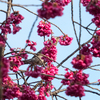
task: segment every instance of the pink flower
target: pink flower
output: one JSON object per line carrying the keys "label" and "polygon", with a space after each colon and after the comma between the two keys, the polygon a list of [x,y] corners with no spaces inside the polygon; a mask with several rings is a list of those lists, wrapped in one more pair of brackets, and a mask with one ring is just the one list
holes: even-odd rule
{"label": "pink flower", "polygon": [[[100,7],[100,1],[98,0],[98,2],[94,4],[96,5],[95,7],[93,4],[92,6],[92,2],[88,8],[88,4],[87,6],[87,10],[86,11],[95,16],[98,16],[96,15],[100,14],[100,9],[98,8],[99,7]],[[90,0],[89,1],[87,0],[86,1],[90,2]],[[98,6],[97,8],[96,6]]]}
{"label": "pink flower", "polygon": [[84,89],[84,87],[80,85],[76,84],[74,85],[72,85],[68,86],[66,92],[65,91],[66,95],[70,96],[68,95],[72,96],[79,97],[85,96]]}
{"label": "pink flower", "polygon": [[99,29],[100,27],[100,14],[96,15],[92,20],[93,24],[94,22],[95,24]]}
{"label": "pink flower", "polygon": [[65,79],[70,79],[68,80],[63,80],[60,82],[64,84],[62,85],[72,85],[76,84],[83,85],[89,84],[89,82],[87,78],[89,77],[89,75],[84,73],[80,70],[78,71],[69,72],[67,71],[65,75],[64,74]]}
{"label": "pink flower", "polygon": [[24,18],[20,13],[19,15],[19,11],[16,11],[10,15],[11,21],[13,24],[17,24],[21,23],[21,22]]}
{"label": "pink flower", "polygon": [[15,72],[19,71],[19,68],[16,66],[13,66],[13,70],[12,68],[13,72]]}
{"label": "pink flower", "polygon": [[9,34],[12,32],[11,31],[10,24],[6,24],[8,23],[5,24],[0,26],[1,32],[1,33],[6,34],[10,33]]}
{"label": "pink flower", "polygon": [[64,6],[68,5],[71,1],[72,0],[56,0],[56,1],[60,6]]}
{"label": "pink flower", "polygon": [[46,95],[40,94],[39,93],[38,100],[47,100],[45,96]]}
{"label": "pink flower", "polygon": [[[48,98],[50,95],[50,91],[55,87],[49,82],[45,83],[47,84],[43,84],[43,86],[42,86],[38,89],[39,93],[39,95],[43,95],[38,97],[40,98],[41,97],[46,98],[42,96],[45,96],[45,93]],[[41,100],[42,100],[42,99],[38,99]],[[44,100],[45,99],[43,99],[43,100]]]}
{"label": "pink flower", "polygon": [[92,43],[91,52],[92,52],[94,57],[100,57],[100,36],[96,35],[92,40],[91,45]]}
{"label": "pink flower", "polygon": [[56,2],[45,2],[43,3],[42,4],[42,8],[41,9],[37,9],[39,10],[37,11],[39,16],[42,18],[50,19],[51,18],[55,18],[57,16],[62,16],[63,14],[63,12],[61,12],[65,9]]}
{"label": "pink flower", "polygon": [[[58,68],[52,64],[51,63],[47,63],[49,64],[44,68],[46,69],[43,69],[41,73],[49,75],[54,76],[58,73]],[[54,79],[54,77],[50,77],[45,75],[41,75],[41,78],[45,80],[46,81],[50,81]]]}
{"label": "pink flower", "polygon": [[9,60],[11,65],[10,69],[14,71],[14,72],[18,71],[20,66],[24,64],[21,60],[22,60],[22,57],[20,56],[16,56],[14,57],[10,57]]}
{"label": "pink flower", "polygon": [[81,0],[81,2],[83,5],[84,6],[88,6],[88,5],[91,0]]}
{"label": "pink flower", "polygon": [[100,83],[100,79],[98,79],[99,85]]}
{"label": "pink flower", "polygon": [[38,28],[37,33],[38,31],[38,35],[43,36],[48,36],[49,37],[51,33],[52,35],[51,24],[43,21],[40,21],[38,27],[37,25]]}
{"label": "pink flower", "polygon": [[84,55],[88,55],[91,54],[90,44],[85,44],[87,45],[83,45],[81,51],[80,49],[80,53]]}
{"label": "pink flower", "polygon": [[[44,42],[45,47],[43,48],[41,53],[45,55],[45,56],[42,57],[43,60],[47,62],[54,62],[52,60],[56,61],[57,51],[56,46],[54,44],[56,43],[56,39],[52,37],[52,39]],[[53,60],[48,59],[51,58]],[[48,56],[50,58],[47,58]],[[45,57],[46,55],[47,57]]]}
{"label": "pink flower", "polygon": [[[20,24],[23,19],[25,18],[21,14],[20,15],[18,11],[16,11],[10,15],[10,17],[7,18],[7,22],[6,23],[4,23],[0,26],[0,29],[1,29],[1,33],[3,33],[3,34],[8,34],[8,33],[10,34],[11,33],[11,25],[13,26],[13,34],[16,34],[22,28],[17,25]],[[10,25],[10,24],[12,24]]]}
{"label": "pink flower", "polygon": [[67,36],[69,35],[62,36],[64,35],[60,36],[60,37],[59,41],[60,45],[64,45],[65,46],[70,45],[73,39],[73,38]]}
{"label": "pink flower", "polygon": [[18,31],[22,28],[18,26],[17,26],[14,24],[12,24],[13,28],[13,34],[17,34],[15,33],[20,32]]}
{"label": "pink flower", "polygon": [[26,42],[30,48],[31,49],[34,51],[36,51],[36,48],[33,46],[37,45],[37,43],[32,41],[32,43],[30,40],[26,40]]}
{"label": "pink flower", "polygon": [[[27,68],[27,72],[26,70],[25,75],[30,76],[36,78],[40,76],[43,69],[43,67],[35,66],[34,68],[34,72],[30,66]],[[30,70],[29,71],[29,69],[30,69]]]}
{"label": "pink flower", "polygon": [[100,30],[97,30],[96,33],[99,37],[100,35]]}
{"label": "pink flower", "polygon": [[80,54],[82,55],[78,55],[77,57],[74,57],[71,63],[73,64],[73,68],[80,69],[85,69],[89,67],[92,62],[92,55],[91,54],[87,55]]}
{"label": "pink flower", "polygon": [[7,99],[12,99],[16,97],[17,98],[21,96],[22,94],[20,91],[20,89],[17,85],[17,84],[13,82],[9,76],[8,76],[4,78],[3,79],[3,86],[2,84],[3,88],[3,98],[4,100]]}
{"label": "pink flower", "polygon": [[38,100],[38,97],[35,93],[35,92],[30,86],[22,85],[22,95],[17,99],[22,100]]}
{"label": "pink flower", "polygon": [[[10,69],[15,72],[18,71],[20,66],[24,64],[25,63],[21,60],[24,59],[22,58],[27,59],[28,56],[23,49],[19,48],[15,49],[17,48],[12,48],[9,50],[15,53],[13,53],[11,54],[15,56],[13,57],[9,57],[10,65],[11,66]],[[14,51],[18,50],[20,51],[18,52],[14,52]]]}

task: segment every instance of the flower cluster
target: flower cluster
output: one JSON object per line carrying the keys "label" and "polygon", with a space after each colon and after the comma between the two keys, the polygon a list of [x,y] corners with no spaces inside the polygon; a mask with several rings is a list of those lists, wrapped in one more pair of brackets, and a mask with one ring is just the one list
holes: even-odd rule
{"label": "flower cluster", "polygon": [[[45,62],[53,62],[53,60],[56,61],[56,56],[57,56],[57,49],[56,49],[56,46],[55,47],[56,39],[53,36],[52,39],[44,42],[45,47],[43,48],[41,53],[44,54],[45,56],[42,57],[42,58]],[[46,58],[45,56],[47,56]],[[49,57],[48,59],[47,57]],[[50,59],[52,59],[51,61]],[[49,58],[51,58],[49,59]]]}
{"label": "flower cluster", "polygon": [[40,94],[38,96],[38,100],[47,100],[44,94],[42,93],[44,92],[40,92]]}
{"label": "flower cluster", "polygon": [[49,37],[51,33],[52,35],[51,24],[43,21],[42,21],[40,21],[38,27],[37,25],[38,29],[37,31],[39,36],[48,36]]}
{"label": "flower cluster", "polygon": [[21,28],[22,27],[17,26],[14,24],[12,24],[13,28],[13,34],[16,34]]}
{"label": "flower cluster", "polygon": [[88,5],[91,0],[81,0],[81,2],[83,5],[84,6],[88,6]]}
{"label": "flower cluster", "polygon": [[17,24],[21,23],[24,18],[20,13],[19,15],[19,11],[16,11],[10,15],[11,21],[11,23],[17,25]]}
{"label": "flower cluster", "polygon": [[87,55],[80,54],[82,55],[77,55],[77,57],[74,57],[71,63],[73,64],[73,68],[79,69],[82,70],[80,69],[85,69],[89,67],[92,62],[92,55],[91,54]]}
{"label": "flower cluster", "polygon": [[[90,76],[89,75],[82,72],[82,70],[88,68],[92,62],[92,57],[90,44],[86,44],[82,46],[80,50],[79,55],[76,56],[78,57],[74,57],[71,63],[73,64],[73,68],[78,69],[77,71],[69,72],[68,73],[68,69],[66,69],[67,73],[66,71],[65,78],[67,80],[63,80],[60,82],[64,84],[62,85],[68,85],[66,92],[65,91],[66,95],[68,95],[78,97],[80,97],[85,96],[84,89],[83,85],[85,85],[89,84],[89,81],[86,79]],[[97,33],[99,34],[99,30]]]}
{"label": "flower cluster", "polygon": [[36,51],[36,49],[37,48],[33,47],[37,45],[37,43],[32,41],[32,43],[30,40],[26,40],[26,43],[29,45],[26,45],[30,47],[30,49],[33,49],[31,50]]}
{"label": "flower cluster", "polygon": [[35,93],[35,92],[30,86],[22,85],[21,89],[22,93],[22,95],[17,99],[22,100],[38,100],[38,97]]}
{"label": "flower cluster", "polygon": [[[3,34],[8,34],[9,33],[10,34],[11,33],[11,25],[12,25],[13,28],[13,32],[12,32],[13,34],[16,34],[21,28],[18,24],[20,24],[21,22],[24,18],[21,14],[20,15],[18,11],[16,11],[10,15],[10,17],[7,18],[6,23],[4,22],[0,27],[1,30],[1,33],[3,33]],[[10,25],[10,24],[12,24]]]}
{"label": "flower cluster", "polygon": [[59,41],[60,45],[64,45],[65,46],[70,45],[73,39],[72,37],[68,37],[68,35],[63,36],[62,34],[61,36],[58,37],[60,37]]}
{"label": "flower cluster", "polygon": [[68,5],[71,1],[72,0],[56,0],[56,1],[60,6],[64,6]]}
{"label": "flower cluster", "polygon": [[61,6],[56,2],[45,2],[43,3],[42,4],[42,8],[41,9],[37,9],[39,10],[37,11],[39,16],[42,18],[50,19],[51,18],[55,18],[57,16],[62,16],[63,14],[62,10],[63,11],[64,10],[63,6]]}
{"label": "flower cluster", "polygon": [[[46,67],[45,66],[45,70],[44,68],[41,73],[44,74],[51,75],[52,76],[56,76],[54,75],[58,74],[58,68],[52,64],[50,63],[48,63]],[[41,75],[41,78],[46,81],[50,81],[54,79],[54,77],[50,77],[45,75]]]}
{"label": "flower cluster", "polygon": [[100,27],[100,14],[96,15],[92,20],[93,24],[94,22],[95,24],[99,29]]}
{"label": "flower cluster", "polygon": [[69,79],[67,80],[63,80],[60,82],[64,84],[62,85],[72,85],[76,84],[83,85],[89,84],[89,81],[86,79],[90,76],[89,75],[82,72],[82,70],[78,70],[80,71],[69,72],[67,71],[65,75],[65,79]]}
{"label": "flower cluster", "polygon": [[70,85],[70,80],[74,79],[73,78],[74,73],[72,72],[68,72],[68,70],[65,71],[67,71],[65,75],[63,76],[67,79],[69,80],[63,80],[60,82],[64,84],[62,85]]}
{"label": "flower cluster", "polygon": [[[87,11],[91,14],[95,16],[98,16],[96,15],[100,14],[100,9],[99,9],[100,5],[100,1],[99,0],[96,2],[92,2],[88,8],[88,4],[87,7]],[[94,5],[92,4],[95,4],[96,5],[95,7]],[[99,7],[97,7],[96,7],[97,5]]]}
{"label": "flower cluster", "polygon": [[92,39],[91,44],[92,44],[91,51],[92,52],[94,57],[100,57],[100,36],[97,35]]}
{"label": "flower cluster", "polygon": [[[39,93],[39,98],[44,96],[45,98],[45,93],[49,98],[50,94],[49,92],[55,87],[50,83],[46,83],[48,84],[43,84],[43,86],[42,86],[38,89]],[[43,99],[38,99],[41,100],[45,100]]]}
{"label": "flower cluster", "polygon": [[82,85],[90,84],[88,83],[90,82],[86,79],[90,76],[89,75],[82,72],[82,70],[78,70],[80,71],[69,72],[67,71],[65,75],[65,79],[66,79],[68,80],[63,80],[60,82],[64,84],[62,85],[69,85],[67,88],[66,92],[64,92],[68,95],[78,97],[79,96],[80,97],[85,96],[84,91],[84,87]]}
{"label": "flower cluster", "polygon": [[[83,0],[81,1],[83,5],[83,6],[86,6],[86,11],[89,12],[90,14],[94,15],[94,18],[92,20],[93,23],[95,23],[95,25],[100,28],[100,10],[99,7],[100,7],[100,1],[99,0],[96,1],[96,0],[92,0],[92,1],[91,0]],[[91,1],[91,2],[90,2]],[[94,6],[95,5],[95,6]]]}
{"label": "flower cluster", "polygon": [[65,91],[66,95],[68,95],[78,97],[80,97],[85,96],[84,89],[85,88],[81,85],[76,84],[74,85],[68,86],[66,92]]}
{"label": "flower cluster", "polygon": [[81,51],[80,49],[80,54],[86,55],[90,55],[91,53],[90,44],[85,44],[87,45],[83,45]]}
{"label": "flower cluster", "polygon": [[19,56],[14,56],[16,57],[10,57],[9,60],[11,65],[10,69],[14,71],[12,72],[14,72],[18,71],[20,66],[24,64],[21,60],[23,58]]}
{"label": "flower cluster", "polygon": [[21,50],[20,49],[19,47],[17,50],[20,50],[20,51],[19,53],[15,51],[16,49],[15,48],[11,48],[10,50],[14,53],[11,54],[15,56],[13,57],[9,57],[10,65],[11,66],[10,69],[14,71],[12,72],[14,72],[18,71],[20,66],[24,64],[24,61],[23,63],[22,58],[27,59],[28,55],[26,54],[24,50]]}
{"label": "flower cluster", "polygon": [[[26,70],[25,75],[30,76],[36,78],[40,76],[43,68],[44,67],[34,66],[34,70],[33,72],[32,67],[29,66],[27,69],[27,72]],[[30,70],[29,71],[29,69],[30,69]]]}
{"label": "flower cluster", "polygon": [[[93,24],[94,22],[95,24],[99,29],[100,27],[100,8],[99,10],[100,5],[100,1],[98,0],[97,1],[93,0],[89,5],[86,5],[86,8],[89,13],[95,16],[94,17],[92,20]],[[96,57],[100,57],[100,30],[97,30],[96,33],[97,34],[93,37],[91,42],[92,46],[89,50],[91,51],[93,56]],[[90,0],[82,0],[83,2],[81,3],[86,2],[88,2],[89,4]],[[95,6],[94,7],[94,5],[95,5]]]}
{"label": "flower cluster", "polygon": [[12,99],[16,97],[19,97],[23,94],[20,92],[20,88],[17,86],[17,84],[13,82],[9,76],[4,78],[3,79],[3,98],[4,100],[7,99]]}
{"label": "flower cluster", "polygon": [[1,33],[6,34],[10,33],[9,34],[11,33],[10,23],[6,23],[6,24],[0,26],[1,32]]}

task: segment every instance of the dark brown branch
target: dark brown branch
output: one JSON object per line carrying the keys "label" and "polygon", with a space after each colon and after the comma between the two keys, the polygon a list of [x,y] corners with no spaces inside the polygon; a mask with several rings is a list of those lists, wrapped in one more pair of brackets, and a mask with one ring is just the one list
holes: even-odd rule
{"label": "dark brown branch", "polygon": [[0,9],[1,12],[8,13],[5,11]]}
{"label": "dark brown branch", "polygon": [[88,87],[94,90],[96,90],[100,92],[100,90],[97,88],[92,87],[88,85],[85,85]]}
{"label": "dark brown branch", "polygon": [[100,66],[100,64],[95,64],[97,65],[93,65],[89,67],[89,68],[97,66]]}
{"label": "dark brown branch", "polygon": [[100,94],[96,92],[89,90],[85,90],[85,92],[88,92],[99,95],[100,97]]}
{"label": "dark brown branch", "polygon": [[[82,27],[89,30],[94,31],[96,30],[94,30],[89,28],[82,25],[80,26]],[[78,24],[79,26],[80,24],[78,22],[74,21],[74,23]]]}

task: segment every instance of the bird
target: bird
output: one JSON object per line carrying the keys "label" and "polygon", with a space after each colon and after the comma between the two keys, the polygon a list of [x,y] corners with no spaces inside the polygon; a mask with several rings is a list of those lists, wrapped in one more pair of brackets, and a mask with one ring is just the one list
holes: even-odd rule
{"label": "bird", "polygon": [[[42,51],[42,49],[40,50],[30,59],[23,60],[24,64],[31,64],[31,66],[38,65],[46,66],[45,65],[45,63],[43,59],[42,60],[43,54],[41,53]],[[56,43],[54,45],[56,46],[60,38],[58,37],[53,37],[56,39]]]}

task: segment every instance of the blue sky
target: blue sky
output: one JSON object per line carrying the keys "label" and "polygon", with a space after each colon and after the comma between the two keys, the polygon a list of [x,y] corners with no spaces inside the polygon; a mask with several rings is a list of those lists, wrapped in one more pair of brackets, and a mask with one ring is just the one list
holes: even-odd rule
{"label": "blue sky", "polygon": [[[73,40],[71,45],[69,46],[60,46],[58,43],[57,47],[58,51],[57,58],[57,62],[59,62],[59,63],[70,54],[75,50],[76,50],[78,46],[75,37],[71,20],[71,4],[70,4],[64,8],[64,13],[62,17],[57,17],[53,19],[48,20],[61,28],[65,34],[67,34],[71,37],[73,37]],[[24,19],[20,25],[23,28],[15,35],[10,34],[6,37],[8,38],[7,42],[9,43],[12,48],[16,48],[19,47],[24,48],[25,46],[25,42],[28,37],[28,35],[30,31],[32,25],[36,18],[36,16],[30,13],[24,9],[19,7],[14,7],[14,10],[17,11],[24,16]],[[31,36],[30,40],[37,42],[37,47],[36,45],[37,50],[36,52],[43,48],[43,38],[37,35],[37,26],[38,24],[41,20],[41,18],[38,18],[38,20],[36,23]],[[94,17],[89,14],[89,13],[85,11],[85,7],[81,6],[82,8],[82,25],[86,26],[90,23],[92,18]],[[94,82],[98,80],[100,77],[100,73],[99,71],[95,71],[88,69],[87,70],[83,71],[91,76],[89,78],[90,82]],[[36,4],[40,5],[42,2],[38,0],[37,1],[29,0],[31,1],[25,0],[13,0],[13,3],[25,5],[23,4]],[[79,5],[78,7],[79,0],[74,0],[74,20],[78,22],[79,22]],[[81,100],[95,100],[93,99],[99,100],[100,97],[94,94],[90,93],[86,93],[86,96],[81,98],[83,99]],[[86,30],[82,28],[82,36],[81,43],[83,43],[87,41],[87,40],[92,36],[88,34]],[[73,70],[76,70],[74,69],[73,69],[71,64],[72,58],[76,56],[78,53],[78,52],[75,54],[64,63],[63,65]],[[54,34],[54,36],[59,36],[63,34],[56,28],[56,27],[52,25],[52,29]],[[71,100],[77,100],[80,98],[69,97],[71,96],[66,96],[64,92],[63,93],[59,93],[59,95],[64,96],[66,99]],[[61,80],[59,80],[55,79],[53,82],[54,86],[58,89],[61,84]],[[37,13],[37,9],[41,7],[32,6],[34,7],[26,7],[30,10],[36,13]],[[90,65],[99,64],[100,60],[100,58],[93,58],[93,63]],[[5,13],[0,12],[0,21],[1,23],[4,19],[5,21]],[[0,2],[0,9],[6,10],[7,8],[6,4]],[[59,74],[64,74],[65,72],[63,68],[61,66],[59,69]],[[79,33],[79,25],[75,24],[76,29],[77,33],[78,35]],[[95,29],[96,26],[94,24],[90,26],[90,28]],[[9,49],[6,45],[6,48],[5,53],[9,52]],[[23,66],[19,69],[24,69],[28,66]],[[100,87],[98,86],[94,86],[99,89],[100,89]],[[32,81],[36,79],[31,79],[28,81]],[[29,58],[33,57],[30,54]],[[60,98],[59,98],[58,100],[64,100]],[[49,100],[51,100],[51,98],[46,99]],[[99,69],[100,65],[99,67],[95,67]],[[85,89],[90,89],[85,87]],[[15,78],[14,76],[11,78]],[[61,89],[65,88],[67,87],[64,87]],[[27,50],[29,50],[28,48]],[[98,92],[97,90],[96,92]]]}

